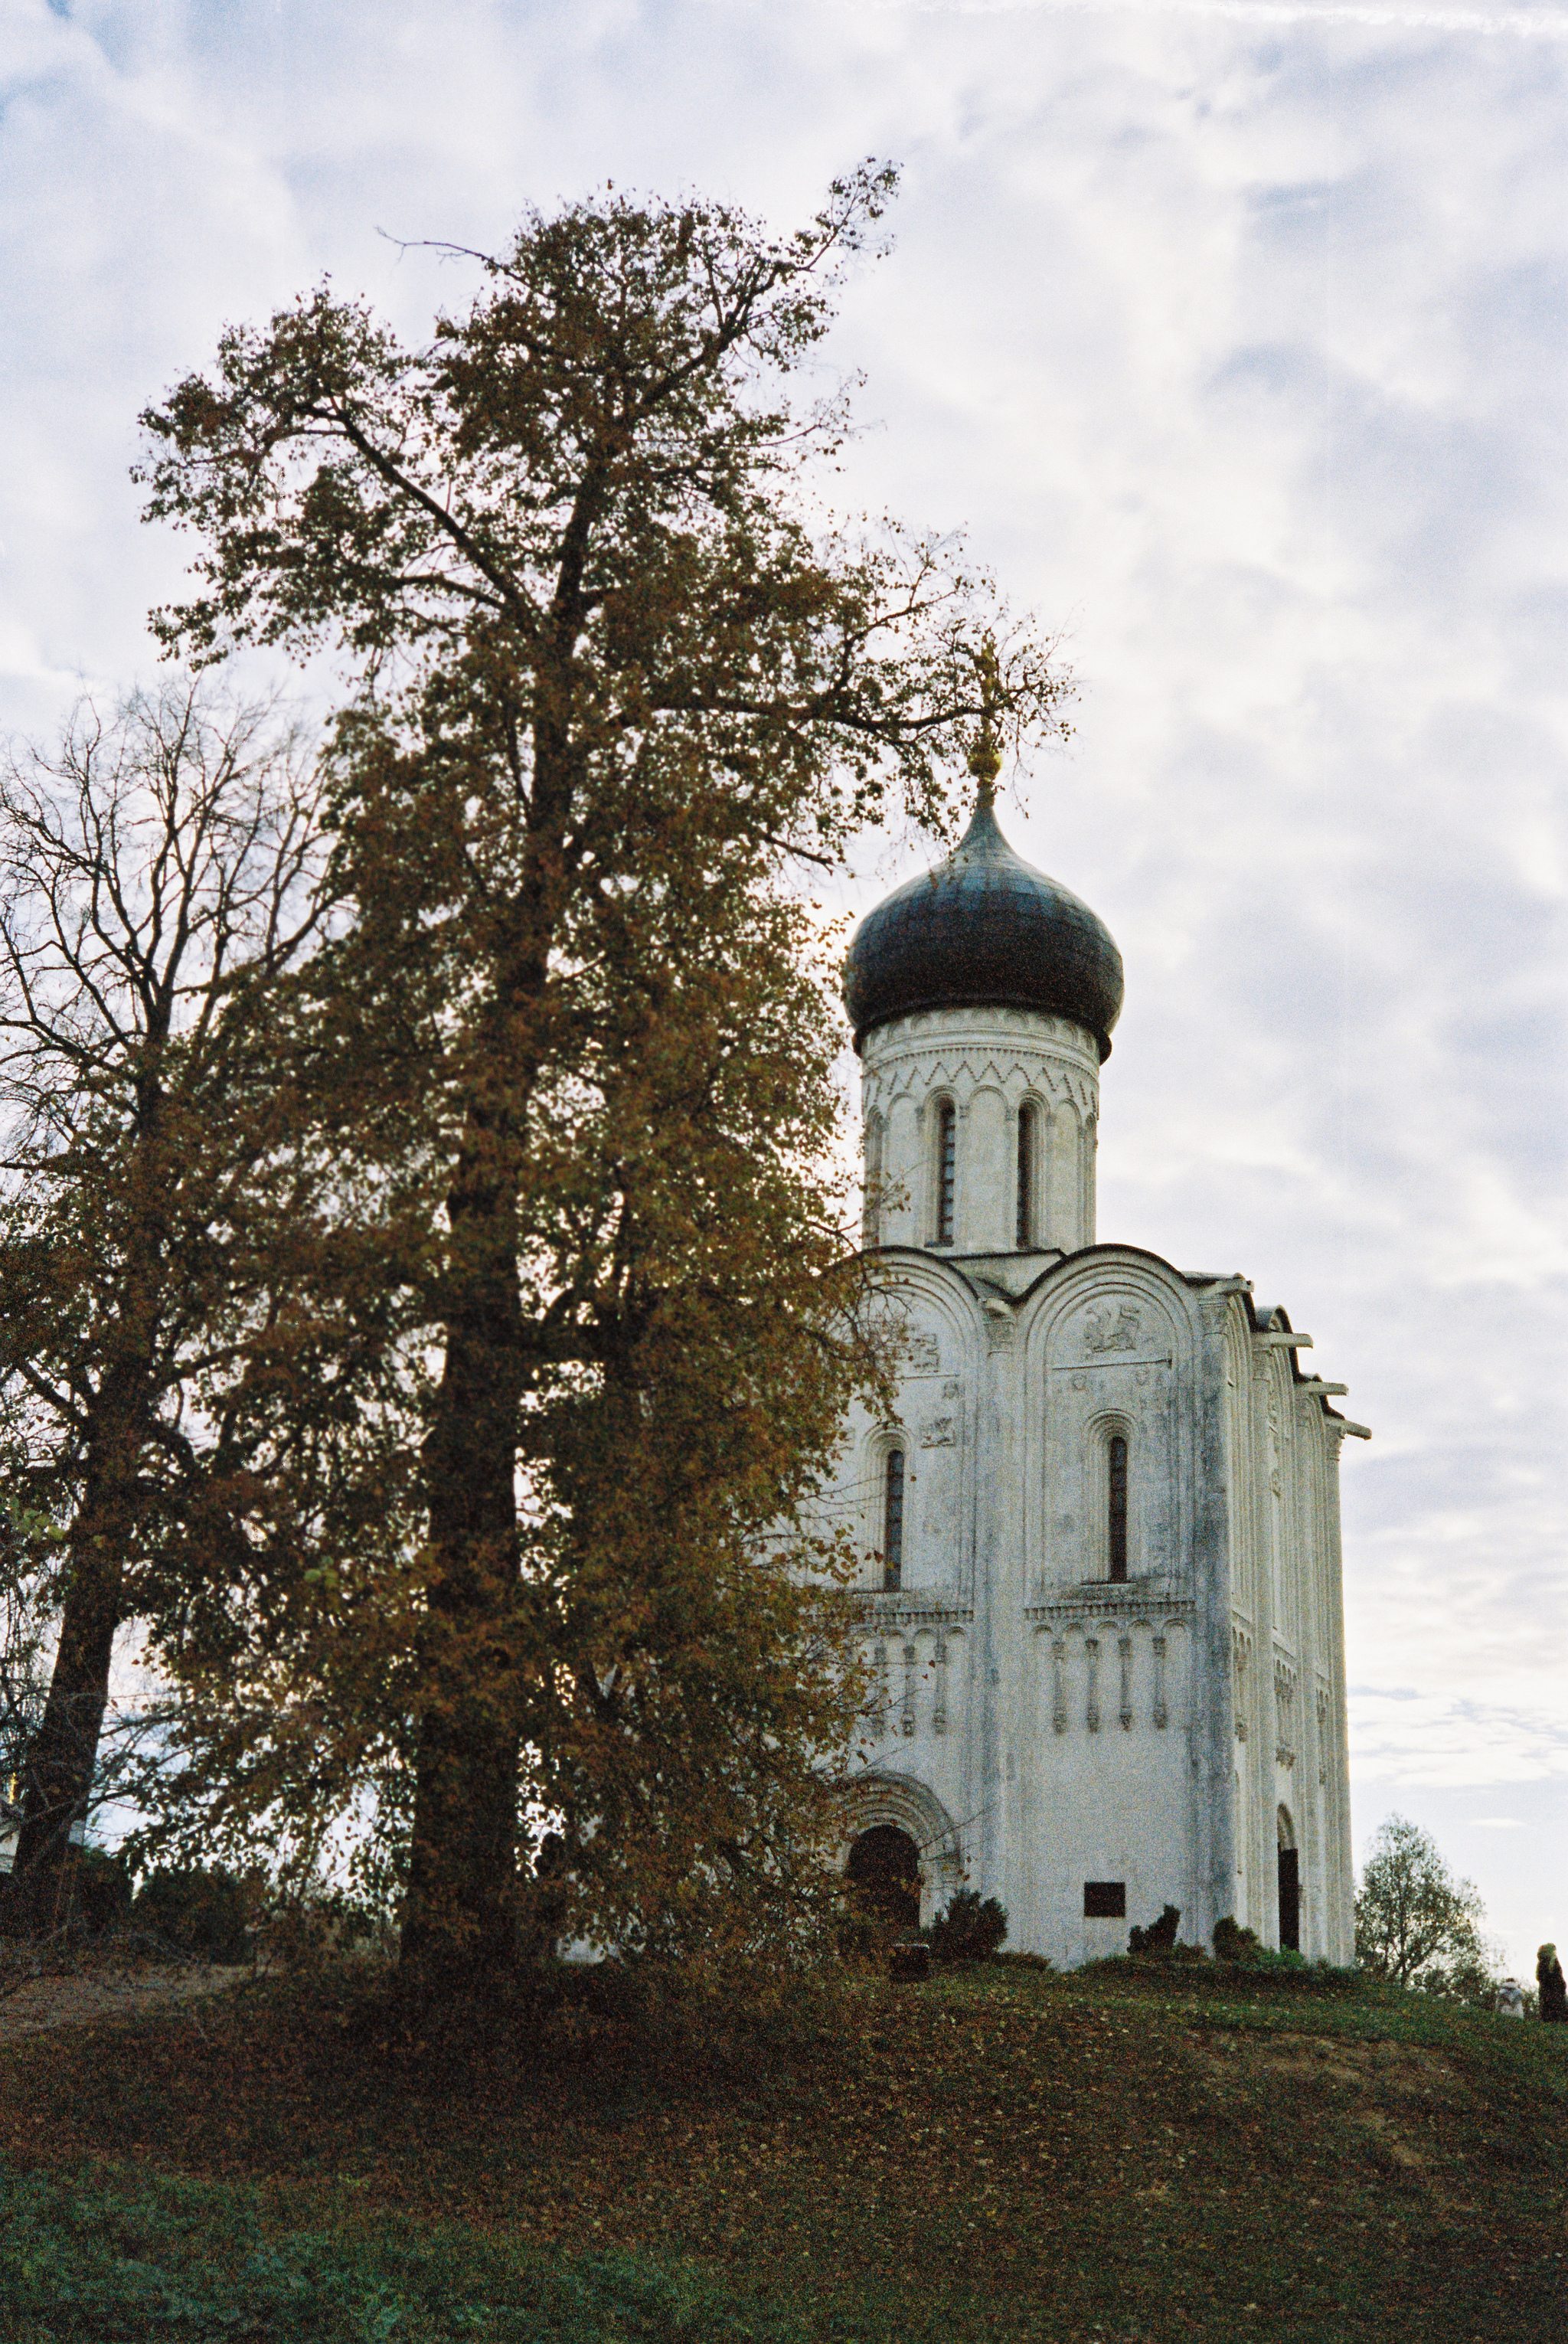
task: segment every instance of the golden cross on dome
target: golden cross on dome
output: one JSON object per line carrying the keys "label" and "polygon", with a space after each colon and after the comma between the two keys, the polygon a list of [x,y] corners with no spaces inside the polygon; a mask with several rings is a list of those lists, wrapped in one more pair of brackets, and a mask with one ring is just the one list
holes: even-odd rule
{"label": "golden cross on dome", "polygon": [[981,693],[981,726],[969,756],[968,770],[977,780],[976,813],[994,806],[995,783],[1002,763],[997,740],[995,715],[1000,701],[1000,677],[993,639],[988,635],[979,657]]}

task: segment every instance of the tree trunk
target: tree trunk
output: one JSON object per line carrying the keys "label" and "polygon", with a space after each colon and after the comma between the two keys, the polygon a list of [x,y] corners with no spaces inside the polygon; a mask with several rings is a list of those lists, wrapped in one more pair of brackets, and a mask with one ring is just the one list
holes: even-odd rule
{"label": "tree trunk", "polygon": [[531,717],[534,783],[518,897],[498,925],[493,986],[470,1080],[465,1144],[447,1201],[450,1237],[444,1368],[423,1456],[432,1555],[407,1898],[401,1946],[402,1966],[426,1991],[461,1994],[518,1958],[518,1819],[526,1663],[516,1480],[520,1405],[528,1370],[518,1276],[518,1176],[541,1049],[540,1013],[555,928],[568,893],[563,850],[574,775],[565,721],[572,701],[571,653],[580,619],[575,598],[593,496],[585,487],[570,530],[556,602],[555,662],[539,673]]}
{"label": "tree trunk", "polygon": [[108,1697],[114,1638],[122,1618],[126,1559],[132,1527],[142,1410],[126,1389],[101,1399],[89,1436],[83,1501],[73,1525],[60,1634],[44,1716],[28,1749],[24,1769],[21,1824],[12,1874],[0,1885],[0,1935],[26,1938],[65,1925],[71,1916],[75,1866],[71,1839],[72,1825],[85,1817]]}
{"label": "tree trunk", "polygon": [[522,1660],[515,1472],[522,1374],[514,1190],[509,1184],[473,1177],[471,1157],[449,1197],[453,1260],[444,1369],[424,1453],[432,1553],[407,1904],[401,1947],[404,1967],[437,1993],[457,1992],[512,1965],[517,1950],[517,1849]]}

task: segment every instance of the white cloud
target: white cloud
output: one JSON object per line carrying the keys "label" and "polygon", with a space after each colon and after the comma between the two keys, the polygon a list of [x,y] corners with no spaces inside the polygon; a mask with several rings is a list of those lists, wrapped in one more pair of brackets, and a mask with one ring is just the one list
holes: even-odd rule
{"label": "white cloud", "polygon": [[1568,1776],[1568,1720],[1446,1695],[1357,1686],[1352,1702],[1352,1770],[1395,1785],[1468,1788],[1510,1783],[1556,1781]]}

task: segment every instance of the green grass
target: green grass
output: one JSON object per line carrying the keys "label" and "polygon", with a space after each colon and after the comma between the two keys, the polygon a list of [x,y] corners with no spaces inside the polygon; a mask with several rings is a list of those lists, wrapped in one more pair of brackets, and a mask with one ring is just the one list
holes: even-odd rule
{"label": "green grass", "polygon": [[35,2173],[7,2179],[0,2192],[0,2337],[18,2344],[83,2339],[242,2338],[274,2340],[467,2339],[497,2344],[661,2344],[676,2338],[793,2344],[800,2331],[761,2309],[738,2304],[724,2281],[698,2271],[666,2271],[625,2257],[568,2258],[506,2248],[485,2236],[393,2219],[293,2230],[266,2219],[256,2190],[98,2167],[63,2177]]}
{"label": "green grass", "polygon": [[36,2036],[0,2056],[0,2147],[12,2188],[0,2234],[0,2339],[190,2337],[602,2339],[767,2338],[774,2344],[962,2344],[969,2339],[1124,2344],[1267,2336],[1272,2344],[1514,2343],[1568,2331],[1568,2034],[1343,1980],[1112,1964],[1067,1979],[1002,1965],[909,1986],[856,1985],[771,2016],[688,2004],[651,2008],[615,1977],[564,1979],[557,1997],[495,2020],[479,2047],[414,2029],[344,1981],[305,2001],[274,1987],[136,2025]]}

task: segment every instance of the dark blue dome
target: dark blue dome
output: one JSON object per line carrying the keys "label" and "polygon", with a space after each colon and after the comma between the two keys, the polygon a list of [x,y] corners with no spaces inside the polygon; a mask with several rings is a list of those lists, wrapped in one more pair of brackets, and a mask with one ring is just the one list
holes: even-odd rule
{"label": "dark blue dome", "polygon": [[1000,834],[988,795],[982,797],[962,841],[944,862],[895,891],[859,924],[846,955],[843,989],[858,1050],[867,1032],[897,1017],[935,1009],[984,1005],[1027,1008],[1070,1019],[1095,1035],[1102,1060],[1111,1054],[1111,1034],[1121,1009],[1125,984],[1119,948],[1097,916],[1064,887],[1023,862]]}

